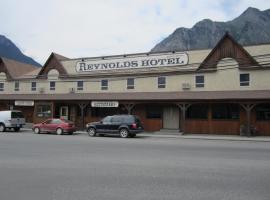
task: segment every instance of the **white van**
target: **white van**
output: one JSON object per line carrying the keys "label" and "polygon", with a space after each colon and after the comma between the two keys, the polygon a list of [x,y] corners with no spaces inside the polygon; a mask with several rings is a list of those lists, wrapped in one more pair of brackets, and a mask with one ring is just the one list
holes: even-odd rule
{"label": "white van", "polygon": [[22,126],[25,125],[25,119],[21,111],[14,110],[11,110],[7,111],[0,111],[0,132],[4,132],[6,129],[10,129],[13,128],[15,132],[19,131]]}

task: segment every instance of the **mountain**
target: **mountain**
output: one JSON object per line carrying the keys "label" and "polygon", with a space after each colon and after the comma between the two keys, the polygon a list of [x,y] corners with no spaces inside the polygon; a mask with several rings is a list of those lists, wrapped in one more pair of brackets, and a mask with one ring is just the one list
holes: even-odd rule
{"label": "mountain", "polygon": [[25,63],[40,67],[41,65],[37,62],[31,58],[23,54],[17,46],[9,39],[2,35],[0,35],[0,56],[1,56]]}
{"label": "mountain", "polygon": [[226,32],[230,33],[236,41],[243,45],[251,45],[265,43],[270,43],[270,9],[263,11],[251,7],[246,10],[238,17],[231,21],[225,22],[215,22],[209,19],[205,19],[197,23],[190,29],[181,27],[176,29],[173,33],[166,38],[155,46],[150,52],[171,51],[175,51],[177,50],[182,51],[196,49],[209,49],[213,48],[216,44]]}

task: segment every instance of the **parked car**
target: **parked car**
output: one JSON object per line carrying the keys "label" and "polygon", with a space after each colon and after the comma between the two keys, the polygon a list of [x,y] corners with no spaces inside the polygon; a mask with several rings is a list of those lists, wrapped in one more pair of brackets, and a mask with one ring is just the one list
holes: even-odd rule
{"label": "parked car", "polygon": [[89,123],[86,126],[87,132],[89,136],[92,136],[108,134],[117,134],[121,136],[123,138],[131,137],[135,137],[137,133],[140,133],[144,131],[142,124],[140,120],[137,116],[131,115],[116,115],[112,116],[108,116],[101,120],[102,121]]}
{"label": "parked car", "polygon": [[4,132],[7,129],[14,129],[15,132],[20,131],[20,130],[25,123],[25,119],[21,111],[15,110],[9,110],[7,111],[0,111],[0,132]]}
{"label": "parked car", "polygon": [[41,123],[35,124],[34,124],[32,129],[36,134],[43,133],[55,133],[58,135],[60,135],[64,133],[73,134],[76,130],[75,126],[73,122],[65,119],[53,118],[52,119],[48,119]]}

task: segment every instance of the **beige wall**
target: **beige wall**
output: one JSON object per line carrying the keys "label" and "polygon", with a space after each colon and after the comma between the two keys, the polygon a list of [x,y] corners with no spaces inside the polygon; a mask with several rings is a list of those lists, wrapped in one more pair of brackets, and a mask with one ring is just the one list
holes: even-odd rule
{"label": "beige wall", "polygon": [[[127,84],[126,77],[112,78],[108,78],[109,82],[109,90],[101,90],[101,85],[100,80],[103,78],[99,78],[79,79],[84,81],[84,90],[79,92],[87,93],[98,92],[152,92],[175,91],[183,91],[182,86],[183,83],[189,83],[191,87],[190,87],[189,91],[215,91],[238,90],[270,90],[270,70],[256,70],[242,71],[237,68],[232,69],[218,70],[215,72],[200,74],[188,74],[174,75],[166,76],[166,88],[160,89],[157,86],[157,76],[147,77],[135,77],[135,89],[131,90],[126,89]],[[44,88],[46,93],[68,93],[70,88],[75,88],[76,91],[77,84],[77,80],[58,79],[54,80],[38,80],[36,79],[32,80],[20,80],[20,91],[14,91],[15,81],[9,82],[10,81],[0,80],[0,82],[5,82],[5,89],[2,93],[1,91],[0,94],[24,94],[39,93],[39,88]],[[239,73],[250,73],[250,86],[240,86],[239,79]],[[205,75],[205,88],[195,88],[195,75]],[[56,91],[49,91],[49,81],[56,81]],[[31,88],[31,82],[36,80],[37,84],[37,91],[32,93]]]}

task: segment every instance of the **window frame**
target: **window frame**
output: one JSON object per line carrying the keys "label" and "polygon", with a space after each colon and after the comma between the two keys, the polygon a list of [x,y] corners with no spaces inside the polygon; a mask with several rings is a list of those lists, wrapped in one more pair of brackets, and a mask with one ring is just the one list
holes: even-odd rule
{"label": "window frame", "polygon": [[5,85],[2,81],[0,84],[0,92],[3,92],[4,90],[4,85]]}
{"label": "window frame", "polygon": [[102,79],[101,82],[101,90],[108,90],[108,79]]}
{"label": "window frame", "polygon": [[[56,82],[54,81],[50,81],[50,91],[55,91],[56,87]],[[51,85],[54,84],[54,86]]]}
{"label": "window frame", "polygon": [[[84,88],[84,81],[77,81],[77,89],[78,91],[82,91]],[[81,86],[80,84],[81,82]]]}
{"label": "window frame", "polygon": [[[31,82],[31,91],[37,91],[37,82]],[[35,86],[33,86],[34,83]]]}
{"label": "window frame", "polygon": [[14,91],[20,91],[20,85],[19,81],[15,81],[14,86]]}
{"label": "window frame", "polygon": [[[239,78],[239,82],[241,87],[250,86],[250,73],[240,73]],[[245,76],[246,74],[248,76],[248,80],[241,80],[241,77]]]}
{"label": "window frame", "polygon": [[157,80],[158,86],[158,88],[162,88],[160,89],[165,88],[166,88],[166,76],[159,76]]}
{"label": "window frame", "polygon": [[[203,75],[196,75],[195,78],[195,87],[198,88],[204,88],[205,84],[205,76]],[[199,79],[202,78],[202,80]]]}
{"label": "window frame", "polygon": [[[128,91],[130,89],[135,89],[135,79],[133,78],[127,78],[127,87]],[[130,82],[131,80],[131,84]]]}

